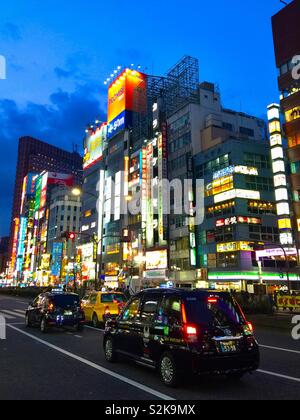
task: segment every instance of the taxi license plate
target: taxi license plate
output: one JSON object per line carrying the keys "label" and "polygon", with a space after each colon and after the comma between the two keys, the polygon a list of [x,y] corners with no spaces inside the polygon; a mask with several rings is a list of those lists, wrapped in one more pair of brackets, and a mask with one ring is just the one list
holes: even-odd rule
{"label": "taxi license plate", "polygon": [[229,341],[227,342],[220,342],[220,349],[222,353],[232,353],[237,352],[237,343],[236,343],[233,341]]}
{"label": "taxi license plate", "polygon": [[66,316],[72,316],[73,315],[72,311],[65,311],[64,314]]}

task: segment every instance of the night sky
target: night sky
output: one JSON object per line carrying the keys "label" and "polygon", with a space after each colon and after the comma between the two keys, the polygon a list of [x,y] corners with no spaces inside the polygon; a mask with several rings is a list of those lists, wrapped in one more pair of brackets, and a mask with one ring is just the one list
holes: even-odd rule
{"label": "night sky", "polygon": [[73,144],[78,144],[81,151],[85,125],[97,118],[104,119],[106,112],[106,90],[103,82],[118,65],[140,64],[150,74],[162,75],[185,54],[197,57],[200,61],[200,79],[219,83],[224,106],[263,117],[268,104],[278,100],[275,64],[270,17],[284,6],[277,0],[231,0],[204,1],[200,0],[152,0],[148,2],[140,2],[85,0],[45,0],[16,0],[9,2],[1,1],[0,26],[0,54],[7,59],[7,80],[0,80],[0,166],[1,170],[0,191],[0,236],[10,233],[9,228],[17,151],[18,137],[29,135],[71,151]]}

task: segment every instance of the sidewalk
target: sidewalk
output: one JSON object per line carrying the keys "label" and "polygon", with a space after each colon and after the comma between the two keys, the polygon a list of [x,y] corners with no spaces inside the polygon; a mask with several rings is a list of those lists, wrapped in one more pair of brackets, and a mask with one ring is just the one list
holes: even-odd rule
{"label": "sidewalk", "polygon": [[291,331],[292,321],[293,317],[297,315],[297,313],[282,312],[278,312],[273,315],[266,315],[262,314],[258,315],[248,315],[247,318],[252,322],[255,327],[261,327],[278,329]]}

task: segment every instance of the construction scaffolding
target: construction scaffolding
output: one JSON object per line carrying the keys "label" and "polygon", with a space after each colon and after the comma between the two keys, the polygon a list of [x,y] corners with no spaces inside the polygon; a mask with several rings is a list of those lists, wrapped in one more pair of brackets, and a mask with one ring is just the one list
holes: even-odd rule
{"label": "construction scaffolding", "polygon": [[141,143],[145,139],[153,138],[153,120],[152,107],[155,102],[160,101],[160,108],[165,115],[165,119],[169,117],[185,106],[191,103],[200,103],[199,82],[199,63],[198,59],[189,56],[185,56],[173,67],[172,67],[164,77],[147,75],[147,108],[140,106],[141,88],[137,87],[134,96],[134,108],[140,112],[134,112],[132,128],[132,136],[133,144],[138,147],[138,143]]}

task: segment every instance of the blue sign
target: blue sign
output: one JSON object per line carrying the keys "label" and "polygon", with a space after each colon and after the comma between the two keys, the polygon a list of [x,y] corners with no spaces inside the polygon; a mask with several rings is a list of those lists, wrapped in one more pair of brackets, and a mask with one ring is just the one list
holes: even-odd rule
{"label": "blue sign", "polygon": [[131,111],[125,110],[116,117],[115,119],[108,123],[107,128],[107,139],[109,140],[123,130],[129,128],[132,124],[133,114]]}
{"label": "blue sign", "polygon": [[61,272],[61,268],[63,253],[63,243],[53,243],[52,255],[51,274],[52,276],[59,277]]}

